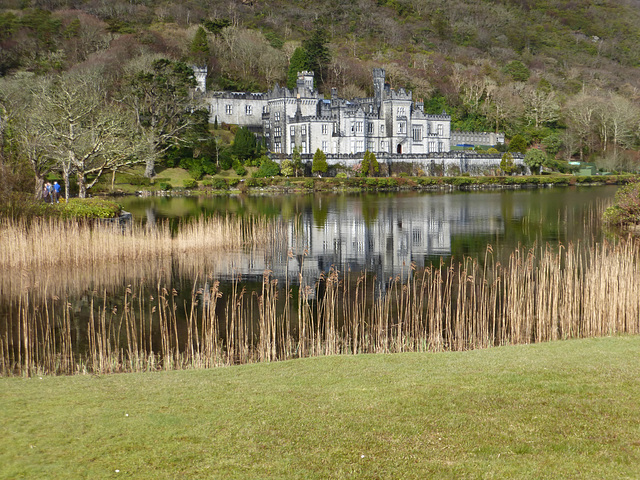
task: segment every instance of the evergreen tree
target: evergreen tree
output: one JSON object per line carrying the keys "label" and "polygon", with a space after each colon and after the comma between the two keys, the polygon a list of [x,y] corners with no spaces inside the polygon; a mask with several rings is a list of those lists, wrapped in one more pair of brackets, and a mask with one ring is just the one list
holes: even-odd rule
{"label": "evergreen tree", "polygon": [[527,142],[523,136],[518,134],[513,137],[510,141],[508,151],[511,152],[516,152],[520,153],[525,154],[527,150]]}
{"label": "evergreen tree", "polygon": [[328,169],[328,165],[327,163],[326,156],[321,149],[317,149],[313,157],[312,169],[312,173],[326,173]]}
{"label": "evergreen tree", "polygon": [[294,147],[292,155],[291,160],[292,167],[296,177],[298,177],[298,174],[302,167],[301,146],[296,146],[298,147]]}
{"label": "evergreen tree", "polygon": [[327,67],[330,60],[330,54],[327,45],[327,35],[325,30],[321,28],[317,28],[310,39],[305,40],[303,43],[303,47],[306,52],[308,69],[314,71],[315,77],[320,84],[322,84],[326,75]]}
{"label": "evergreen tree", "polygon": [[369,167],[368,172],[369,176],[375,176],[379,171],[379,164],[376,157],[374,153],[372,152],[366,151],[365,156],[368,152],[369,156]]}
{"label": "evergreen tree", "polygon": [[237,132],[232,147],[232,153],[239,159],[244,162],[252,160],[257,157],[257,143],[255,135],[246,127],[242,127]]}
{"label": "evergreen tree", "polygon": [[531,168],[532,174],[540,174],[540,168],[544,163],[546,161],[546,157],[545,153],[538,149],[532,148],[525,154],[524,163]]}
{"label": "evergreen tree", "polygon": [[302,48],[298,46],[294,52],[291,58],[288,71],[287,82],[287,88],[294,89],[296,85],[297,77],[298,72],[304,71],[308,69],[308,62],[307,55],[306,51]]}
{"label": "evergreen tree", "polygon": [[201,26],[200,26],[196,32],[192,42],[189,50],[191,59],[196,65],[201,66],[206,64],[210,53],[206,30]]}
{"label": "evergreen tree", "polygon": [[512,154],[508,152],[503,154],[500,164],[500,169],[507,175],[511,175],[516,167],[514,162]]}

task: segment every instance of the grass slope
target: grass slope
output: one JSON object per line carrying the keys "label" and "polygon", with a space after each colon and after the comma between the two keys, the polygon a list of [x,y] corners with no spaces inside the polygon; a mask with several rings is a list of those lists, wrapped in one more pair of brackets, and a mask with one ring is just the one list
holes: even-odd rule
{"label": "grass slope", "polygon": [[319,358],[200,371],[118,375],[0,379],[0,478],[250,478],[314,479],[347,478],[639,478],[640,466],[640,336],[559,342],[456,353],[383,355]]}

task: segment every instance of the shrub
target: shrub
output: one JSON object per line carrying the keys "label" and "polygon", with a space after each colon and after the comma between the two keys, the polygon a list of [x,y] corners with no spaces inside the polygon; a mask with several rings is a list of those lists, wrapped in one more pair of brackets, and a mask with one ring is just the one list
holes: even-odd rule
{"label": "shrub", "polygon": [[341,172],[337,173],[335,178],[347,178],[347,174],[344,172]]}
{"label": "shrub", "polygon": [[170,190],[172,189],[172,185],[170,183],[166,182],[162,182],[158,183],[160,190]]}
{"label": "shrub", "polygon": [[[211,181],[211,185],[213,189],[220,190],[228,190],[229,186],[225,180],[224,179],[216,178]],[[237,181],[236,179],[236,183],[237,185]]]}
{"label": "shrub", "polygon": [[54,215],[56,214],[61,218],[112,218],[120,214],[122,208],[119,204],[105,200],[96,198],[86,199],[75,199],[70,199],[68,203],[53,204],[47,207],[53,209]]}
{"label": "shrub", "polygon": [[246,175],[247,171],[245,167],[242,165],[238,159],[235,159],[233,163],[233,168],[235,172],[238,176],[242,176]]}
{"label": "shrub", "polygon": [[280,167],[277,162],[273,161],[267,157],[263,156],[260,161],[260,166],[258,170],[251,175],[255,178],[260,178],[271,177],[279,175],[280,171]]}
{"label": "shrub", "polygon": [[635,180],[621,187],[617,192],[615,196],[615,201],[614,205],[606,209],[603,218],[606,224],[611,225],[623,225],[636,224],[640,223],[640,181]]}
{"label": "shrub", "polygon": [[183,183],[184,188],[189,189],[194,189],[198,187],[198,183],[196,180],[190,179],[186,179],[188,180],[184,180]]}

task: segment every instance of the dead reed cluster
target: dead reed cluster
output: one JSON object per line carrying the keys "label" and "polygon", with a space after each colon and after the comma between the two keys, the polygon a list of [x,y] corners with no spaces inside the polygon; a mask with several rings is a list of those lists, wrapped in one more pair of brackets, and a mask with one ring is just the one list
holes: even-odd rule
{"label": "dead reed cluster", "polygon": [[45,268],[49,266],[86,266],[153,258],[170,258],[173,254],[207,250],[221,250],[238,249],[245,245],[271,244],[286,240],[286,231],[279,222],[256,218],[249,219],[227,216],[203,217],[181,225],[177,234],[173,236],[167,222],[163,222],[150,228],[136,224],[123,227],[117,224],[97,222],[36,219],[28,222],[3,219],[0,223],[0,268],[13,269]]}
{"label": "dead reed cluster", "polygon": [[158,282],[151,293],[142,284],[128,287],[119,305],[112,305],[105,296],[92,298],[84,321],[65,299],[35,304],[27,294],[9,305],[9,311],[0,316],[0,371],[4,375],[99,373],[164,369],[196,368],[324,355],[472,349],[500,345],[640,332],[640,279],[639,244],[632,240],[617,244],[605,242],[586,249],[576,245],[516,249],[504,264],[494,259],[489,246],[483,263],[469,258],[455,264],[417,270],[412,266],[407,280],[392,278],[382,282],[363,274],[354,278],[333,270],[313,286],[300,277],[294,286],[287,280],[283,286],[266,271],[261,290],[250,293],[236,280],[223,295],[218,281],[196,278],[194,290],[184,295]]}

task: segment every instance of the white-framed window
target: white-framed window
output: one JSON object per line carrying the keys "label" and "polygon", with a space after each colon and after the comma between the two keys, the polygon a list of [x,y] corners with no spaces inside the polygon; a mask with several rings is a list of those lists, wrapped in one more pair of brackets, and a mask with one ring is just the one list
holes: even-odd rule
{"label": "white-framed window", "polygon": [[436,152],[436,142],[434,141],[430,141],[429,144],[429,153]]}
{"label": "white-framed window", "polygon": [[274,129],[274,136],[278,137],[281,136],[281,127],[277,126]]}
{"label": "white-framed window", "polygon": [[263,106],[262,111],[263,115],[265,113],[268,113],[268,106],[264,105],[266,106]]}
{"label": "white-framed window", "polygon": [[245,108],[245,113],[248,117],[249,116],[253,115],[253,106],[251,105],[246,105]]}
{"label": "white-framed window", "polygon": [[373,141],[369,141],[367,144],[367,149],[370,151],[374,151],[375,146]]}
{"label": "white-framed window", "polygon": [[324,135],[328,134],[328,125],[326,124],[322,124],[322,134]]}
{"label": "white-framed window", "polygon": [[422,128],[419,126],[414,126],[412,130],[413,130],[413,141],[419,142],[422,141]]}
{"label": "white-framed window", "polygon": [[306,133],[306,125],[302,125],[301,128],[301,133],[302,135],[306,135],[307,131]]}
{"label": "white-framed window", "polygon": [[270,127],[270,123],[271,122],[267,121],[265,123],[265,128],[267,131]]}
{"label": "white-framed window", "polygon": [[438,124],[437,127],[437,134],[438,136],[442,136],[443,134],[443,126],[442,124]]}
{"label": "white-framed window", "polygon": [[438,142],[438,152],[443,152],[444,148],[444,143],[442,142]]}
{"label": "white-framed window", "polygon": [[406,133],[406,123],[404,122],[399,122],[398,125],[398,131],[397,129],[398,134],[402,134]]}
{"label": "white-framed window", "polygon": [[355,122],[355,132],[358,133],[362,133],[363,131],[363,123],[362,121],[359,121]]}
{"label": "white-framed window", "polygon": [[274,119],[276,122],[280,121],[280,112],[275,112],[274,115]]}
{"label": "white-framed window", "polygon": [[302,152],[300,152],[305,154],[308,153],[307,148],[307,143],[306,141],[302,141],[301,147],[302,145]]}
{"label": "white-framed window", "polygon": [[373,134],[374,130],[374,124],[371,122],[370,121],[367,125],[367,133],[369,134]]}
{"label": "white-framed window", "polygon": [[290,126],[290,134],[292,137],[295,136],[295,126]]}
{"label": "white-framed window", "polygon": [[380,134],[383,135],[384,133],[385,128],[384,124],[381,124],[380,127]]}
{"label": "white-framed window", "polygon": [[274,147],[274,151],[277,153],[281,153],[281,143],[279,142],[275,142]]}
{"label": "white-framed window", "polygon": [[388,151],[388,142],[386,141],[381,141],[381,151],[386,152]]}
{"label": "white-framed window", "polygon": [[356,152],[360,152],[364,151],[364,141],[360,140],[359,139],[356,143]]}
{"label": "white-framed window", "polygon": [[232,115],[233,113],[233,105],[229,104],[226,104],[225,107],[225,113],[228,115]]}
{"label": "white-framed window", "polygon": [[397,111],[397,115],[400,116],[405,116],[405,107],[398,107]]}
{"label": "white-framed window", "polygon": [[327,152],[328,150],[328,142],[326,141],[322,141],[322,150],[323,152]]}

